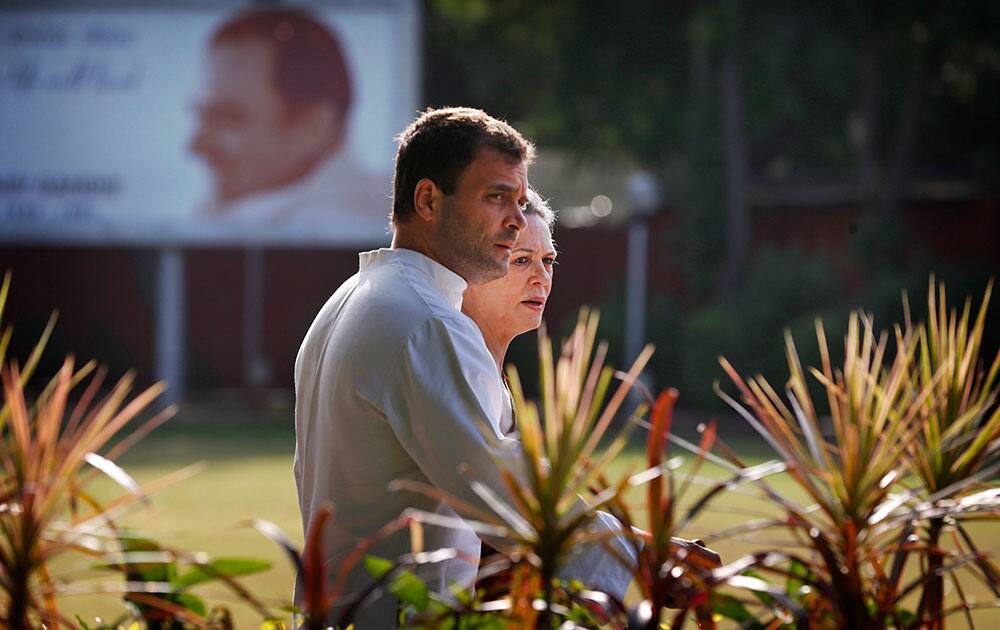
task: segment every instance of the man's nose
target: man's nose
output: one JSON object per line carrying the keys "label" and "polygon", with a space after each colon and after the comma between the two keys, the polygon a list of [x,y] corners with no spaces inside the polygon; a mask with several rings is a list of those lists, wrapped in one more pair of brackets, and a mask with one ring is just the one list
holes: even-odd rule
{"label": "man's nose", "polygon": [[508,214],[505,221],[505,227],[519,232],[525,228],[527,223],[524,211],[524,207],[515,202],[511,204],[512,209]]}
{"label": "man's nose", "polygon": [[197,123],[195,131],[188,143],[188,148],[194,155],[207,156],[212,152],[213,144],[210,138],[210,134],[204,122]]}

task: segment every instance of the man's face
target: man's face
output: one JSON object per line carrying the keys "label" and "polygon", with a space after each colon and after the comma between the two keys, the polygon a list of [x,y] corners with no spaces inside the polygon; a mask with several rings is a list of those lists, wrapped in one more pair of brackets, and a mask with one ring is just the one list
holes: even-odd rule
{"label": "man's face", "polygon": [[453,194],[444,196],[443,210],[436,232],[436,249],[441,262],[473,284],[479,284],[500,278],[507,274],[510,255],[519,234],[526,224],[523,209],[527,202],[527,164],[493,149],[483,148],[461,174]]}
{"label": "man's face", "polygon": [[198,125],[190,144],[192,152],[204,159],[213,173],[216,198],[221,201],[229,201],[251,193],[285,185],[299,178],[310,170],[322,148],[324,130],[303,128],[309,121],[291,117],[272,80],[273,53],[266,43],[248,41],[214,45],[209,49],[202,95],[196,105]]}

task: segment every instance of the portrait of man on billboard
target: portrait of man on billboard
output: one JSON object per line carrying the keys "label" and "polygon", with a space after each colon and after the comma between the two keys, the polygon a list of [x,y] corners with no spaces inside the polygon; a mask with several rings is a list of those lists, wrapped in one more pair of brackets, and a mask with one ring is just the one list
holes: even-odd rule
{"label": "portrait of man on billboard", "polygon": [[[364,172],[347,150],[348,122],[356,96],[349,65],[340,42],[328,26],[305,11],[294,9],[246,10],[226,19],[210,36],[204,62],[203,83],[195,105],[196,124],[188,149],[209,168],[212,193],[196,207],[200,220],[236,229],[323,230],[352,229],[385,230],[388,210],[388,181]],[[343,225],[341,221],[350,221],[351,229]]]}

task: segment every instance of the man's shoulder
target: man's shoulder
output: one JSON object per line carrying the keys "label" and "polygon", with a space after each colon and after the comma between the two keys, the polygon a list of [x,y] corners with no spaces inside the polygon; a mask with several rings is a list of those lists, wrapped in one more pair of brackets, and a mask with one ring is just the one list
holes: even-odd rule
{"label": "man's shoulder", "polygon": [[469,318],[445,300],[442,296],[411,277],[404,265],[386,264],[359,272],[347,280],[333,295],[321,311],[316,321],[325,321],[337,337],[349,336],[380,339],[381,343],[404,344],[419,331],[441,332],[453,329],[468,331],[471,327],[478,330]]}
{"label": "man's shoulder", "polygon": [[365,298],[373,301],[381,307],[387,307],[396,311],[408,313],[411,318],[418,318],[422,322],[430,320],[439,320],[458,325],[464,325],[472,322],[429,280],[422,271],[395,259],[358,274],[361,285],[369,283],[373,290],[365,294]]}

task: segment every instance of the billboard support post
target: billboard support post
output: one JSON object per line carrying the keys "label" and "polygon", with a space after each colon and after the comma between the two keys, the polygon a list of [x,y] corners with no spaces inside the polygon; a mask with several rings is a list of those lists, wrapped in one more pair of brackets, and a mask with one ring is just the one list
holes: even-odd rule
{"label": "billboard support post", "polygon": [[246,246],[244,253],[244,270],[243,339],[243,364],[244,386],[253,389],[258,389],[269,385],[270,377],[270,366],[263,351],[262,344],[264,333],[264,308],[265,296],[264,273],[264,251],[260,246]]}
{"label": "billboard support post", "polygon": [[157,250],[156,326],[156,379],[166,383],[166,389],[162,398],[164,405],[180,403],[183,397],[185,381],[184,367],[185,341],[185,287],[183,251],[178,247],[170,247]]}
{"label": "billboard support post", "polygon": [[625,350],[624,365],[628,365],[636,359],[642,349],[645,337],[646,287],[647,282],[646,275],[648,252],[649,229],[644,217],[631,220],[628,229],[625,316]]}

